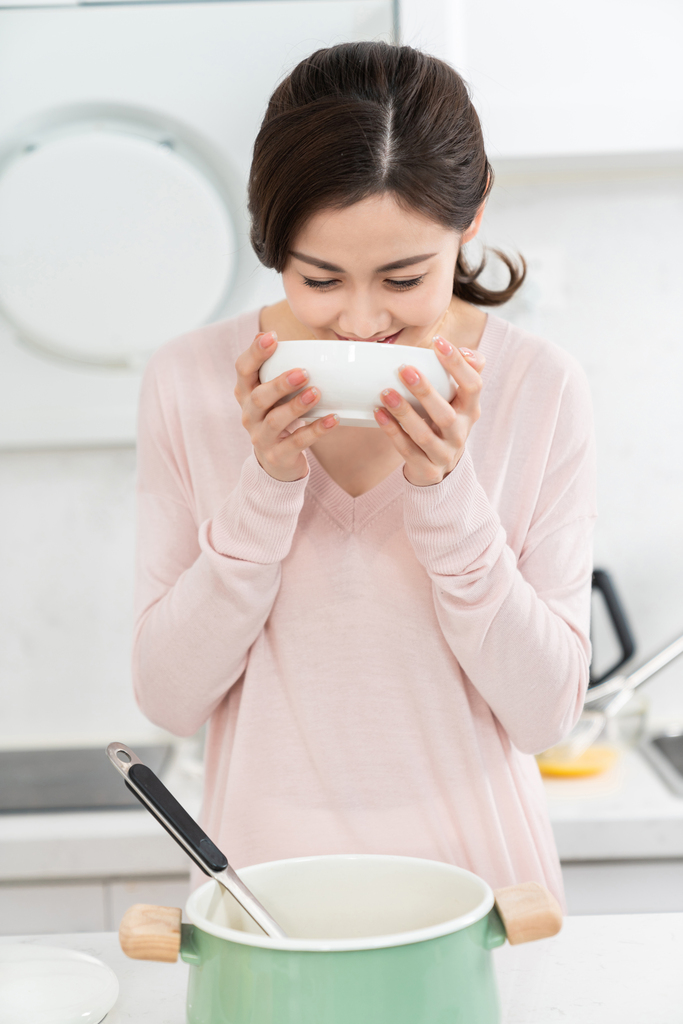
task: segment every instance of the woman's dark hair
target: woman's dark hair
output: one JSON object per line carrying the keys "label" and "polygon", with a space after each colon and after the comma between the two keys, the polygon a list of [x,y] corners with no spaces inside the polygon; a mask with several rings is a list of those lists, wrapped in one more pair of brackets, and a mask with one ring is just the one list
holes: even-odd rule
{"label": "woman's dark hair", "polygon": [[[399,203],[461,233],[469,226],[493,185],[493,172],[485,153],[480,123],[463,79],[447,63],[409,47],[377,42],[357,42],[319,50],[296,66],[273,93],[255,144],[249,183],[249,210],[252,218],[251,241],[260,262],[281,272],[285,266],[293,239],[311,215],[324,208],[345,208],[372,195],[391,192]],[[521,268],[503,252],[494,250],[508,268],[510,281],[502,290],[489,290],[478,281],[486,263],[486,255],[477,268],[469,267],[461,250],[456,264],[454,295],[477,305],[492,306],[506,302],[523,283],[527,266],[521,258]]]}

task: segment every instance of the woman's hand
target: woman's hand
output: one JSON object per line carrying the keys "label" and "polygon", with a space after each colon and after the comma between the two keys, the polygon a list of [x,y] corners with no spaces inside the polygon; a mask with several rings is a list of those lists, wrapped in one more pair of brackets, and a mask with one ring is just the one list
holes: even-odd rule
{"label": "woman's hand", "polygon": [[467,438],[480,413],[479,398],[482,386],[481,374],[485,360],[478,352],[456,348],[440,336],[435,340],[434,349],[443,367],[453,378],[458,386],[456,397],[449,403],[438,394],[429,382],[415,367],[406,364],[400,372],[401,379],[410,392],[418,399],[431,419],[431,427],[395,389],[387,389],[381,395],[385,408],[375,408],[376,421],[404,459],[404,477],[415,486],[427,486],[439,483],[454,469],[462,456]]}
{"label": "woman's hand", "polygon": [[339,422],[337,415],[329,415],[289,433],[284,429],[296,419],[309,416],[321,396],[316,388],[309,387],[290,401],[276,407],[277,402],[302,388],[308,380],[308,373],[302,368],[293,369],[264,384],[259,383],[259,368],[275,351],[277,340],[274,332],[257,335],[251,346],[239,356],[236,362],[237,382],[234,393],[242,409],[242,424],[249,432],[258,462],[271,477],[283,481],[292,481],[306,477],[309,465],[302,451]]}

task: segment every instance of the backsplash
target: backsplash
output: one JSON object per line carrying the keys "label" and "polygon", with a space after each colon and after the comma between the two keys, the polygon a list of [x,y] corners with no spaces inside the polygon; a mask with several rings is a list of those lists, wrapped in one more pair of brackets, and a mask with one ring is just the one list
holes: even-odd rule
{"label": "backsplash", "polygon": [[74,451],[5,453],[0,456],[0,490],[4,496],[0,510],[3,577],[0,599],[0,743],[1,747],[104,743],[117,739],[139,740],[157,733],[137,710],[131,690],[129,665],[132,612],[135,453],[133,449],[98,449]]}
{"label": "backsplash", "polygon": [[[518,298],[497,312],[572,351],[587,371],[594,396],[599,457],[599,523],[596,536],[596,563],[612,572],[634,627],[640,660],[683,631],[683,401],[683,335],[678,294],[683,273],[683,196],[680,173],[659,174],[656,170],[590,177],[578,174],[551,177],[500,169],[485,221],[485,241],[527,255],[530,266],[529,281]],[[135,451],[131,448],[0,453],[0,559],[3,567],[0,600],[0,746],[104,743],[114,737],[132,743],[159,735],[136,709],[130,683],[134,530]],[[653,717],[683,717],[683,666],[673,665],[649,686]]]}
{"label": "backsplash", "polygon": [[[629,157],[602,170],[597,160],[588,170],[579,163],[565,171],[515,172],[513,163],[502,168],[487,213],[485,240],[491,244],[522,252],[529,259],[529,281],[500,314],[572,351],[587,372],[594,401],[598,457],[598,520],[595,543],[595,564],[612,572],[635,632],[638,663],[683,632],[683,463],[680,452],[683,435],[683,325],[681,321],[680,282],[683,277],[683,178],[682,169],[654,159],[648,167]],[[642,690],[650,697],[652,718],[678,717],[683,724],[683,659],[679,659]]]}

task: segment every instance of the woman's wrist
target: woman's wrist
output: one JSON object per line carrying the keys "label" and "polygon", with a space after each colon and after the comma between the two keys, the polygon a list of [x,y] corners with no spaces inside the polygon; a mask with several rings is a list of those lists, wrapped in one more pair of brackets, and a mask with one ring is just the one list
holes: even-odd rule
{"label": "woman's wrist", "polygon": [[272,479],[282,483],[295,483],[306,478],[309,472],[308,465],[306,467],[306,472],[298,475],[281,475],[283,471],[272,466],[269,467],[266,460],[254,448],[254,456],[260,468]]}
{"label": "woman's wrist", "polygon": [[438,486],[456,469],[460,462],[465,451],[464,446],[459,453],[457,458],[452,466],[444,471],[440,479],[427,482],[412,480],[406,471],[408,467],[407,464],[404,464],[403,471],[404,478],[411,486],[423,488]]}

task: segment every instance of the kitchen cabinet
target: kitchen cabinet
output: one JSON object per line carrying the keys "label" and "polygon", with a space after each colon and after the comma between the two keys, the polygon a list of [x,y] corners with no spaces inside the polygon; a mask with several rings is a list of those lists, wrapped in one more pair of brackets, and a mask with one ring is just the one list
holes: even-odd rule
{"label": "kitchen cabinet", "polygon": [[486,4],[473,0],[400,0],[400,31],[402,42],[421,47],[452,63],[468,81],[485,130],[488,151],[494,165],[500,159],[578,154],[659,153],[683,149],[683,61],[679,58],[683,30],[683,5],[677,0],[575,0],[571,3],[548,3],[541,0],[490,0]]}
{"label": "kitchen cabinet", "polygon": [[105,896],[103,886],[95,882],[74,882],[63,884],[24,885],[0,884],[0,935],[14,934],[47,933],[66,930],[73,932],[95,932],[105,930],[109,927],[105,910]]}
{"label": "kitchen cabinet", "polygon": [[189,873],[168,877],[114,878],[90,879],[86,881],[38,882],[32,884],[0,883],[0,935],[44,934],[54,932],[95,932],[116,930],[126,910],[135,903],[148,903],[161,905],[183,907],[189,895]]}
{"label": "kitchen cabinet", "polygon": [[673,859],[615,860],[584,862],[563,862],[562,869],[568,910],[571,915],[579,915],[683,912],[683,858]]}
{"label": "kitchen cabinet", "polygon": [[121,920],[126,912],[133,904],[141,903],[184,908],[190,893],[190,878],[189,873],[167,878],[116,879],[108,881],[104,886],[106,901],[107,930],[117,930]]}
{"label": "kitchen cabinet", "polygon": [[[190,859],[149,813],[141,809],[49,813],[0,814],[0,935],[57,932],[89,932],[116,929],[125,910],[134,903],[149,903],[183,907],[189,894]],[[193,816],[199,815],[201,780],[188,769],[195,763],[177,756],[163,780]]]}

